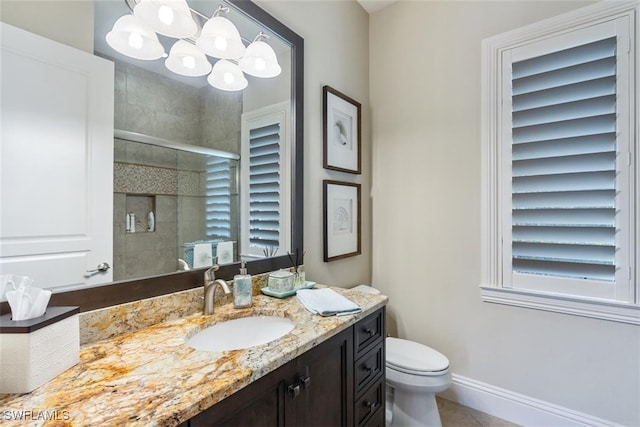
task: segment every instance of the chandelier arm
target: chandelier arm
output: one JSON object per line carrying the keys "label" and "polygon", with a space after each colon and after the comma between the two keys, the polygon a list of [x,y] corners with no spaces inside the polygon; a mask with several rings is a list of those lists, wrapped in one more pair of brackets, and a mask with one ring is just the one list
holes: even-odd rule
{"label": "chandelier arm", "polygon": [[135,7],[138,3],[138,0],[124,0],[124,1],[126,5],[129,9],[132,14]]}

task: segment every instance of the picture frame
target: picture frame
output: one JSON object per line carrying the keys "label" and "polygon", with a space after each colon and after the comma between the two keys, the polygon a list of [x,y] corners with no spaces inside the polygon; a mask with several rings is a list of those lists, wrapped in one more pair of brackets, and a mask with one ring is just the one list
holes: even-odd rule
{"label": "picture frame", "polygon": [[324,252],[324,261],[327,262],[361,254],[361,184],[330,180],[323,180],[323,187],[324,213],[323,230]]}
{"label": "picture frame", "polygon": [[323,167],[327,169],[357,174],[361,174],[361,104],[348,96],[328,86],[323,86],[323,156],[324,162]]}

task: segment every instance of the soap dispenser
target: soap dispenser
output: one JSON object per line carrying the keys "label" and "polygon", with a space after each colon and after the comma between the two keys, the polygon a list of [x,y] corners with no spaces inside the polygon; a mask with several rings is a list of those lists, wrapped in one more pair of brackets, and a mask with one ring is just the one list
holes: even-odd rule
{"label": "soap dispenser", "polygon": [[251,275],[247,274],[247,270],[245,266],[245,262],[241,260],[241,266],[239,274],[234,276],[233,283],[233,290],[234,308],[244,308],[252,306],[252,298],[253,288]]}

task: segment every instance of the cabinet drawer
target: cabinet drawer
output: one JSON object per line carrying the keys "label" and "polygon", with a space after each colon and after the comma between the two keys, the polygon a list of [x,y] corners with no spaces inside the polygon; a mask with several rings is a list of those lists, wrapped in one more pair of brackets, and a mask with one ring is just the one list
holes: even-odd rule
{"label": "cabinet drawer", "polygon": [[384,412],[384,401],[385,397],[384,392],[384,381],[381,379],[370,388],[356,401],[354,414],[355,416],[355,421],[357,426],[367,425],[368,421],[378,412]]}
{"label": "cabinet drawer", "polygon": [[385,418],[385,410],[382,406],[381,408],[377,409],[375,413],[363,424],[362,423],[361,427],[386,427]]}
{"label": "cabinet drawer", "polygon": [[356,397],[378,377],[382,373],[385,368],[385,360],[383,343],[381,340],[376,346],[358,360],[355,365],[355,373]]}
{"label": "cabinet drawer", "polygon": [[375,345],[376,342],[381,341],[384,336],[384,309],[381,309],[357,323],[354,332],[355,357],[357,358],[367,351],[369,347]]}

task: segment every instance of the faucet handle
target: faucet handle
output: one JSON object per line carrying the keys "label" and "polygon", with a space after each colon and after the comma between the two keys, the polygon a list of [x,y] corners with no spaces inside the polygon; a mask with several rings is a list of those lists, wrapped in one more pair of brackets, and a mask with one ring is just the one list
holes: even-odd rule
{"label": "faucet handle", "polygon": [[206,270],[204,274],[205,284],[208,283],[213,282],[215,279],[215,271],[219,270],[219,265],[215,264],[213,266]]}

